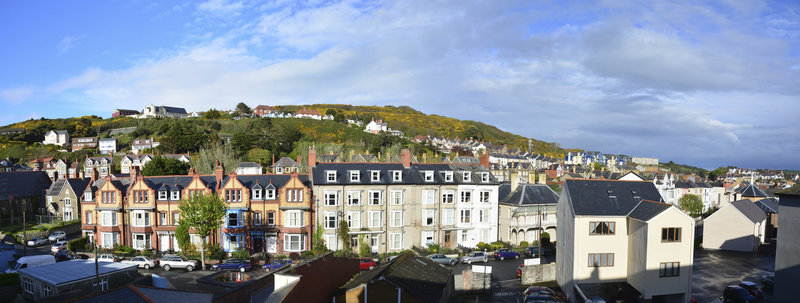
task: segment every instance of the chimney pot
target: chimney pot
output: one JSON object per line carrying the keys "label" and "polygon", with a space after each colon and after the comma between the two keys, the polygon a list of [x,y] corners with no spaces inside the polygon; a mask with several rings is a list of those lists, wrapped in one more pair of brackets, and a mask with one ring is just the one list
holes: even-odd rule
{"label": "chimney pot", "polygon": [[411,164],[411,158],[410,151],[407,149],[402,149],[400,155],[401,161],[402,163],[405,168],[409,168]]}

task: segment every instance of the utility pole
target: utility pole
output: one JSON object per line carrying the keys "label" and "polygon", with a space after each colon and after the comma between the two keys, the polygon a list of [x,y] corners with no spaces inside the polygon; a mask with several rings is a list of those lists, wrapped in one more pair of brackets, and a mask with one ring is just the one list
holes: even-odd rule
{"label": "utility pole", "polygon": [[25,199],[22,199],[23,217],[23,243],[23,256],[27,256],[27,246],[25,242],[27,241],[27,237],[26,220],[26,203]]}
{"label": "utility pole", "polygon": [[99,282],[100,282],[99,278],[98,251],[98,245],[96,245],[97,233],[97,228],[96,224],[93,228],[93,240],[94,240],[92,244],[94,246],[95,258],[95,269],[96,275],[95,280],[95,284],[98,288],[98,291],[100,286]]}

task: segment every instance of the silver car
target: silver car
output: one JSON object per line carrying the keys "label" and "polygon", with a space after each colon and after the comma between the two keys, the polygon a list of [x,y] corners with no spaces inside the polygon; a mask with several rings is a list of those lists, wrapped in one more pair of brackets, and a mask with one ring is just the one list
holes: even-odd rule
{"label": "silver car", "polygon": [[437,263],[441,264],[450,265],[454,265],[458,262],[456,259],[448,257],[442,254],[435,254],[427,256],[427,257]]}
{"label": "silver car", "polygon": [[461,262],[468,264],[470,264],[474,262],[488,262],[488,256],[485,252],[475,251],[461,258]]}

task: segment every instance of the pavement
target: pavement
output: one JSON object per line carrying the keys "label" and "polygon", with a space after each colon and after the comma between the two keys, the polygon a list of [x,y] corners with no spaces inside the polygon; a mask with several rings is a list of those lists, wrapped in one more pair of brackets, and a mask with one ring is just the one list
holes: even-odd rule
{"label": "pavement", "polygon": [[[700,303],[719,302],[725,287],[731,285],[735,285],[742,281],[751,281],[760,284],[760,277],[767,274],[774,273],[775,263],[775,256],[766,254],[705,250],[695,250],[692,280],[692,296]],[[772,294],[768,292],[762,303],[772,303]]]}

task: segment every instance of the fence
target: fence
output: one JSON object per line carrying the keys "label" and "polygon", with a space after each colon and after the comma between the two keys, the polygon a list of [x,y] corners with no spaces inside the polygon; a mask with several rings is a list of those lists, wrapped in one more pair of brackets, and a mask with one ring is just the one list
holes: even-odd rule
{"label": "fence", "polygon": [[35,215],[35,219],[37,223],[37,224],[52,223],[59,223],[63,222],[62,218],[60,216],[44,215]]}

